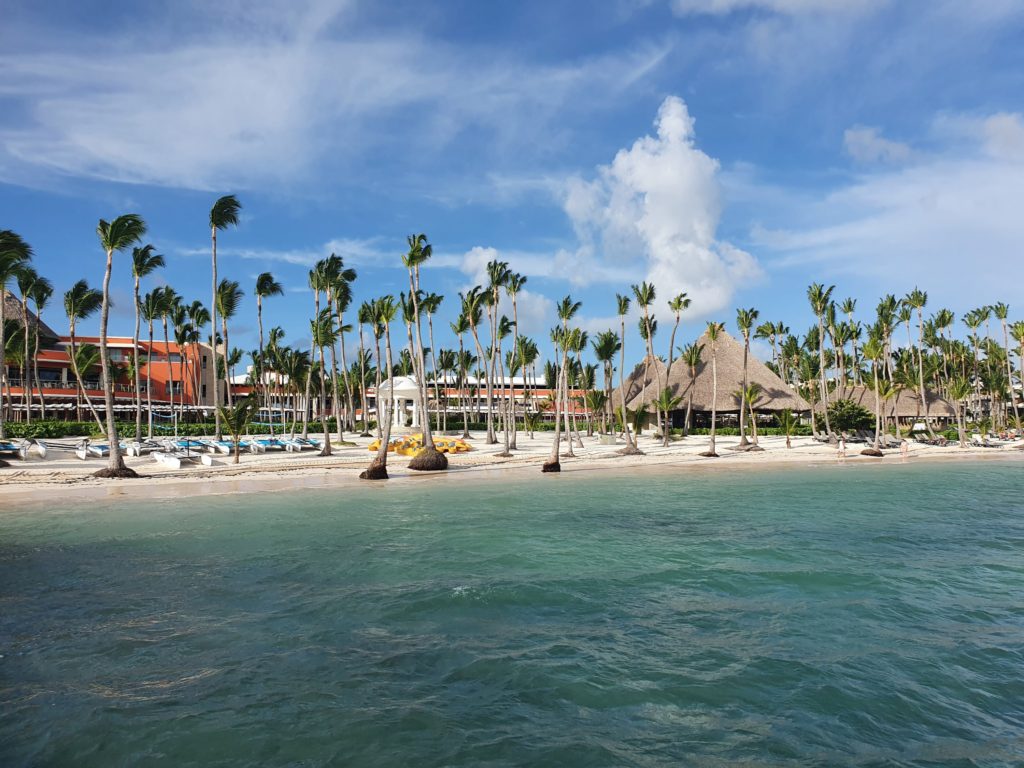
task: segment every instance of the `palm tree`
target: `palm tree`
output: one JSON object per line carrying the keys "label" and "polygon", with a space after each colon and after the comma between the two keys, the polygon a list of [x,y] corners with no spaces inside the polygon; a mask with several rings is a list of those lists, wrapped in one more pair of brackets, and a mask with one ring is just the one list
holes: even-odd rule
{"label": "palm tree", "polygon": [[[366,380],[366,361],[368,354],[365,348],[363,330],[364,325],[371,325],[376,329],[373,312],[373,305],[369,302],[363,302],[357,312],[357,321],[359,333],[360,396],[363,424],[362,437],[370,437],[368,421],[368,410]],[[378,413],[377,428],[379,433],[380,426]],[[379,366],[378,368],[378,387],[379,385]]]}
{"label": "palm tree", "polygon": [[32,249],[21,237],[11,230],[0,230],[0,438],[5,438],[5,411],[3,399],[3,384],[6,377],[6,366],[5,359],[6,341],[5,294],[7,287],[29,263],[32,257]]}
{"label": "palm tree", "polygon": [[255,395],[250,395],[243,398],[233,405],[220,407],[221,419],[231,435],[233,443],[233,464],[239,464],[240,456],[241,440],[256,404]]}
{"label": "palm tree", "polygon": [[[393,296],[387,295],[376,300],[373,304],[374,324],[382,328],[385,335],[386,363],[390,384],[390,406],[386,411],[386,418],[382,418],[383,411],[381,405],[379,376],[376,392],[376,399],[378,423],[384,422],[383,429],[377,454],[367,469],[359,475],[360,479],[388,479],[386,466],[393,416],[391,412],[394,408],[394,383],[390,329],[390,325],[394,320],[398,310],[398,306]],[[377,365],[378,371],[381,367],[380,354],[378,347]]]}
{"label": "palm tree", "polygon": [[831,296],[835,286],[826,287],[814,282],[807,290],[807,295],[818,324],[818,340],[820,386],[822,407],[826,428],[826,432],[831,442],[836,439],[831,429],[828,412],[828,396],[826,378],[824,331],[824,318],[828,307],[831,303]]}
{"label": "palm tree", "polygon": [[[76,346],[73,355],[69,355],[73,369],[81,372],[82,376],[87,376],[89,372],[100,365],[100,354],[99,349],[96,345],[86,343]],[[79,392],[76,398],[76,418],[81,421],[81,406],[82,396],[86,392],[79,379]],[[103,423],[89,401],[90,406],[101,433],[104,429]]]}
{"label": "palm tree", "polygon": [[284,292],[281,283],[275,280],[271,272],[262,272],[256,279],[254,294],[257,302],[257,313],[259,337],[259,355],[263,372],[260,380],[257,384],[258,389],[264,390],[263,396],[269,408],[269,385],[266,381],[266,368],[262,364],[264,357],[264,336],[262,318],[263,299],[273,296],[281,296]]}
{"label": "palm tree", "polygon": [[[156,253],[153,245],[148,244],[140,247],[134,247],[132,251],[132,268],[134,292],[134,306],[135,322],[133,338],[133,350],[138,358],[140,328],[143,309],[140,298],[140,279],[152,273],[157,269],[165,266],[164,256]],[[136,441],[141,441],[142,423],[142,413],[140,367],[137,361],[134,370],[134,381],[136,412]],[[149,368],[147,363],[147,396],[149,389]],[[152,436],[152,416],[149,420],[150,428],[150,436]],[[152,322],[150,322],[150,334],[152,337]]]}
{"label": "palm tree", "polygon": [[862,349],[863,358],[871,362],[873,381],[873,388],[875,395],[875,409],[876,421],[874,441],[871,448],[866,448],[861,452],[865,455],[878,456],[883,455],[880,449],[880,437],[884,428],[879,375],[878,371],[879,365],[883,358],[885,353],[884,341],[877,335],[872,335],[864,345]]}
{"label": "palm tree", "polygon": [[[523,290],[528,278],[520,273],[509,272],[506,282],[506,291],[512,302],[513,314],[513,337],[512,350],[520,358],[516,361],[522,369],[524,401],[524,413],[527,387],[525,364],[521,355],[522,350],[519,343],[519,333],[517,299],[519,293]],[[517,433],[515,413],[515,385],[510,381],[511,396],[510,400],[511,414],[511,437],[510,450],[517,450]],[[510,366],[510,377],[512,374],[511,369],[515,366]]]}
{"label": "palm tree", "polygon": [[[330,286],[328,296],[334,307],[337,326],[337,336],[340,343],[341,365],[343,372],[348,370],[345,336],[351,330],[351,326],[344,323],[344,314],[352,302],[353,295],[352,284],[358,275],[353,268],[345,268],[343,260],[339,258],[340,263],[338,272]],[[355,410],[354,395],[347,374],[343,379],[347,402],[347,406],[345,410],[345,418],[351,429],[355,431]],[[339,420],[338,427],[339,442],[343,442],[342,426]],[[332,367],[334,362],[332,346]]]}
{"label": "palm tree", "polygon": [[[162,322],[165,345],[165,355],[167,370],[167,392],[174,437],[178,436],[178,423],[177,416],[174,406],[174,384],[172,356],[169,340],[169,322],[173,320],[176,312],[180,306],[180,298],[172,288],[164,286],[159,301],[160,317]],[[180,344],[178,348],[179,365],[184,366],[184,351]]]}
{"label": "palm tree", "polygon": [[557,313],[561,323],[562,334],[559,338],[563,351],[563,362],[561,368],[561,384],[562,398],[558,402],[558,407],[562,409],[564,414],[564,424],[567,440],[567,456],[574,457],[572,441],[572,431],[570,427],[570,414],[568,392],[569,386],[568,371],[569,353],[572,349],[573,340],[569,330],[568,323],[575,315],[581,306],[581,302],[574,301],[571,296],[566,295],[557,306]]}
{"label": "palm tree", "polygon": [[1010,392],[1010,400],[1014,415],[1015,422],[1020,422],[1020,415],[1017,404],[1016,391],[1013,382],[1013,368],[1011,358],[1011,349],[1009,339],[1009,332],[1007,320],[1008,316],[1009,308],[1007,304],[1001,302],[994,305],[992,308],[996,318],[1000,320],[1004,337],[1004,345],[1006,353],[1006,370]]}
{"label": "palm tree", "polygon": [[910,309],[917,311],[918,321],[918,339],[916,347],[916,357],[919,392],[924,411],[924,419],[927,431],[930,437],[934,439],[935,435],[930,419],[930,411],[927,393],[924,383],[924,364],[923,360],[924,330],[923,309],[927,302],[927,293],[915,287],[904,299],[905,305]]}
{"label": "palm tree", "polygon": [[[23,339],[24,345],[21,368],[22,372],[22,390],[26,414],[26,421],[30,424],[32,420],[32,406],[33,392],[31,370],[32,357],[29,350],[32,336],[32,328],[29,321],[28,298],[35,283],[42,278],[32,267],[26,266],[17,273],[15,280],[21,295],[22,313]],[[38,333],[38,327],[34,330]]]}
{"label": "palm tree", "polygon": [[602,366],[604,375],[605,389],[604,407],[603,414],[603,432],[609,433],[610,413],[613,385],[613,367],[614,358],[621,348],[621,342],[617,333],[610,329],[600,333],[592,343],[595,357]]}
{"label": "palm tree", "polygon": [[959,445],[962,449],[967,447],[964,419],[965,401],[969,399],[972,391],[972,385],[966,377],[958,376],[949,382],[947,390],[956,410],[958,438]]}
{"label": "palm tree", "polygon": [[209,220],[211,231],[212,261],[212,294],[211,325],[213,380],[213,402],[215,413],[215,435],[217,440],[223,439],[220,421],[220,388],[218,358],[218,349],[216,341],[217,325],[217,300],[218,292],[217,257],[217,232],[238,224],[238,215],[242,206],[234,195],[226,195],[216,201],[210,211]]}
{"label": "palm tree", "polygon": [[[646,343],[647,350],[644,362],[644,375],[641,393],[645,393],[649,382],[649,368],[654,359],[653,348],[653,338],[655,331],[651,321],[650,306],[656,298],[655,286],[644,281],[640,284],[635,284],[631,286],[637,305],[643,310],[643,316],[640,327],[642,336]],[[660,375],[656,366],[657,391],[661,391]],[[656,409],[656,420],[661,424],[661,413]]]}
{"label": "palm tree", "polygon": [[76,347],[76,328],[77,322],[94,314],[101,309],[103,297],[101,291],[90,288],[85,280],[79,280],[64,295],[64,306],[69,322],[69,342],[71,367],[79,389],[96,421],[99,428],[103,431],[103,424],[84,386],[81,369],[77,365],[78,355]]}
{"label": "palm tree", "polygon": [[791,410],[787,409],[782,409],[776,413],[776,418],[782,431],[786,438],[786,449],[792,449],[791,438],[795,431],[798,420]]}
{"label": "palm tree", "polygon": [[106,266],[103,283],[100,322],[100,348],[109,450],[108,469],[97,471],[96,476],[116,478],[137,477],[136,473],[125,466],[120,449],[118,432],[115,420],[113,384],[107,339],[110,299],[109,285],[112,273],[113,255],[139,242],[146,232],[146,224],[138,214],[125,214],[114,219],[110,222],[101,219],[98,224],[97,231],[101,246],[106,254]]}
{"label": "palm tree", "polygon": [[[690,306],[691,300],[686,293],[680,293],[668,302],[669,309],[673,312],[675,320],[670,337],[667,370],[666,377],[671,376],[671,370],[673,362],[673,356],[675,348],[674,340],[681,320],[681,313]],[[665,412],[666,424],[664,432],[664,446],[668,447],[668,411]]]}
{"label": "palm tree", "polygon": [[419,315],[420,311],[420,267],[432,257],[432,247],[424,233],[408,235],[407,241],[409,248],[408,252],[402,256],[403,263],[409,271],[410,287],[410,297],[413,307],[413,323],[415,334],[415,355],[413,361],[416,371],[423,411],[423,446],[413,457],[408,466],[411,470],[432,471],[448,469],[448,457],[436,449],[432,437],[429,410],[429,392],[425,374],[424,348]]}
{"label": "palm tree", "polygon": [[697,372],[697,370],[701,363],[701,359],[704,348],[704,344],[694,342],[684,347],[681,351],[681,357],[687,366],[690,380],[690,385],[688,389],[687,406],[684,422],[684,435],[688,435],[691,426],[693,397]]}
{"label": "palm tree", "polygon": [[643,453],[630,435],[628,420],[626,416],[626,401],[624,384],[625,372],[625,318],[629,311],[631,299],[627,296],[616,294],[617,308],[617,313],[620,319],[620,337],[621,341],[620,350],[619,382],[620,386],[620,406],[622,410],[622,422],[626,445],[619,453],[623,455],[642,455]]}
{"label": "palm tree", "polygon": [[[152,439],[153,435],[152,379],[152,357],[154,341],[154,325],[162,316],[164,312],[163,304],[165,300],[165,291],[163,287],[157,287],[145,295],[141,301],[140,310],[142,319],[146,322],[148,329],[148,341],[146,366],[147,380],[146,392],[147,396],[148,427],[147,434],[148,438]],[[169,349],[165,352],[169,355]]]}
{"label": "palm tree", "polygon": [[[221,330],[225,352],[230,353],[228,321],[236,314],[244,294],[238,282],[224,279],[219,282],[216,298],[216,310],[221,316]],[[232,406],[233,402],[231,387],[230,366],[225,363],[224,368],[224,378],[226,383],[227,405]],[[220,376],[220,371],[216,370],[216,375]],[[211,329],[211,337],[214,333],[214,329]]]}
{"label": "palm tree", "polygon": [[[561,350],[560,363],[555,385],[555,395],[552,401],[554,414],[554,433],[551,452],[548,461],[543,464],[541,473],[551,473],[560,472],[560,459],[559,455],[561,438],[561,420],[558,412],[561,401],[561,391],[567,365],[568,343],[568,332],[564,326],[552,328],[551,337],[555,345],[556,351]],[[563,299],[563,305],[571,302],[570,296]],[[569,436],[569,447],[571,453],[571,436]]]}
{"label": "palm tree", "polygon": [[464,334],[470,331],[470,322],[465,310],[465,297],[463,297],[463,310],[458,316],[456,321],[450,323],[450,329],[458,337],[459,347],[457,355],[457,386],[459,394],[460,407],[462,411],[463,421],[463,439],[469,439],[468,422],[468,416],[465,399],[461,396],[467,383],[466,379],[468,366],[464,365],[466,353],[464,347]]}
{"label": "palm tree", "polygon": [[717,393],[718,382],[717,377],[717,344],[720,334],[724,332],[724,324],[720,322],[708,322],[706,334],[711,344],[713,388],[712,401],[712,415],[708,450],[699,455],[707,457],[718,457],[716,450]]}
{"label": "palm tree", "polygon": [[28,295],[35,305],[35,312],[36,318],[35,325],[33,361],[33,373],[40,397],[41,415],[43,419],[47,418],[45,400],[45,396],[39,374],[38,362],[39,358],[40,338],[39,328],[42,318],[42,313],[53,294],[53,287],[51,282],[45,278],[40,277],[35,280],[30,289]]}
{"label": "palm tree", "polygon": [[[325,371],[326,365],[324,349],[327,345],[332,347],[336,340],[336,336],[333,319],[333,312],[330,307],[326,307],[319,313],[315,319],[310,321],[312,343],[314,348],[319,349],[320,359],[319,373],[321,398],[321,418],[324,444],[320,456],[328,456],[332,455],[331,438],[327,425],[326,406],[326,399],[327,393]],[[335,410],[336,418],[338,418],[336,408]]]}
{"label": "palm tree", "polygon": [[743,371],[740,404],[740,440],[737,447],[742,449],[748,447],[749,443],[746,436],[746,396],[748,388],[748,364],[751,330],[759,315],[758,309],[737,309],[737,325],[744,339]]}

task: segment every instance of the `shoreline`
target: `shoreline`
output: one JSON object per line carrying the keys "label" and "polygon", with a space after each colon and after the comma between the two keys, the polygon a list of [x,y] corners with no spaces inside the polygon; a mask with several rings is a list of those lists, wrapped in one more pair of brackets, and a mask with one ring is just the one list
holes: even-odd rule
{"label": "shoreline", "polygon": [[[470,439],[476,449],[470,453],[451,456],[448,472],[422,473],[407,470],[408,456],[389,456],[390,481],[364,481],[357,476],[371,461],[366,438],[354,438],[356,446],[336,449],[336,455],[322,458],[312,454],[245,456],[237,466],[221,456],[221,466],[165,470],[146,457],[128,460],[127,464],[141,473],[138,480],[103,480],[89,476],[103,465],[102,461],[55,460],[18,462],[0,472],[0,506],[8,510],[49,504],[72,496],[78,501],[184,498],[310,489],[379,488],[412,482],[488,482],[541,476],[540,466],[550,452],[550,437],[545,432],[532,441],[524,435],[519,439],[519,450],[510,458],[495,457],[502,445],[485,446],[481,434]],[[717,439],[718,459],[697,456],[708,446],[706,437],[676,441],[667,448],[642,435],[640,443],[644,456],[618,456],[622,444],[602,447],[596,437],[586,439],[576,458],[563,458],[561,476],[584,475],[591,472],[662,475],[692,472],[762,471],[791,468],[879,466],[957,461],[984,462],[995,461],[1024,463],[1024,445],[1016,444],[999,448],[942,448],[911,443],[907,458],[892,449],[881,459],[858,455],[862,444],[848,444],[847,458],[838,458],[834,447],[805,438],[793,438],[793,449],[785,449],[784,438],[772,436],[759,439],[764,451],[752,453],[733,451],[739,439],[733,436]]]}

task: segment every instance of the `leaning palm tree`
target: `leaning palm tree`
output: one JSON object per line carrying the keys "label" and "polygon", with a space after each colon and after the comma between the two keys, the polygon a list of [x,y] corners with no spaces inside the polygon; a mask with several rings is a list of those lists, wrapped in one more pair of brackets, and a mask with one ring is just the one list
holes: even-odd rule
{"label": "leaning palm tree", "polygon": [[[521,373],[523,378],[524,408],[525,413],[526,373],[524,364],[520,354],[521,350],[519,342],[518,306],[517,304],[518,294],[523,290],[528,278],[520,273],[510,272],[507,278],[505,287],[507,294],[512,301],[513,313],[512,323],[513,333],[512,349],[517,358],[516,363],[522,368]],[[517,424],[515,414],[515,390],[514,383],[510,381],[511,435],[509,450],[517,450]]]}
{"label": "leaning palm tree", "polygon": [[217,235],[219,231],[238,224],[238,215],[242,206],[234,195],[226,195],[216,201],[210,211],[209,220],[211,231],[212,261],[212,290],[211,326],[213,381],[213,402],[215,413],[215,434],[217,441],[223,437],[220,423],[220,387],[218,367],[218,347],[216,342],[217,328],[217,296],[218,292],[217,257]]}
{"label": "leaning palm tree", "polygon": [[742,449],[747,448],[749,444],[746,434],[746,396],[748,388],[748,365],[751,331],[759,315],[759,311],[753,308],[745,309],[737,309],[737,326],[743,336],[744,344],[742,382],[740,393],[740,416],[739,420],[740,434],[740,440],[737,448]]}
{"label": "leaning palm tree", "polygon": [[107,338],[110,301],[110,281],[112,273],[113,255],[139,242],[146,232],[146,224],[138,214],[125,214],[109,222],[101,219],[98,224],[97,231],[101,246],[106,254],[106,265],[103,284],[100,320],[100,340],[101,362],[107,426],[107,437],[109,444],[109,460],[107,469],[93,473],[98,477],[123,478],[138,477],[134,471],[126,467],[121,453],[114,411],[113,383]]}
{"label": "leaning palm tree", "polygon": [[[367,469],[358,476],[362,479],[389,479],[386,467],[393,417],[392,412],[394,408],[394,374],[390,333],[390,325],[394,320],[398,310],[398,305],[393,296],[387,295],[373,302],[374,323],[382,328],[385,339],[386,363],[390,384],[389,408],[382,410],[379,380],[376,391],[377,423],[384,421],[377,454]],[[378,370],[381,368],[378,349]],[[386,412],[386,417],[381,417]]]}
{"label": "leaning palm tree", "polygon": [[717,375],[717,344],[720,334],[724,332],[724,324],[720,322],[708,322],[706,334],[711,344],[712,362],[712,415],[708,450],[699,455],[706,457],[717,457],[716,448],[717,395],[718,382]]}
{"label": "leaning palm tree", "polygon": [[[73,369],[80,372],[82,377],[87,377],[92,370],[100,366],[100,355],[99,348],[94,344],[84,343],[77,346],[70,358]],[[84,387],[79,383],[79,395],[76,399],[76,418],[81,421],[81,409],[82,395],[86,394]],[[104,428],[102,422],[89,401],[101,434]]]}
{"label": "leaning palm tree", "polygon": [[[165,266],[165,261],[162,255],[155,253],[154,245],[148,245],[133,248],[132,255],[132,270],[134,282],[134,304],[135,322],[133,338],[133,349],[137,359],[138,357],[140,328],[143,310],[140,298],[140,279]],[[136,404],[136,441],[141,441],[142,423],[142,412],[140,367],[137,360],[134,369],[134,384]],[[147,363],[147,398],[149,389],[150,371]],[[150,437],[152,434],[152,419],[150,415]],[[152,322],[150,322],[150,329],[152,337]],[[150,339],[150,355],[152,339]]]}
{"label": "leaning palm tree", "polygon": [[101,291],[89,287],[85,280],[79,280],[64,295],[64,306],[69,322],[69,341],[71,368],[81,393],[101,432],[104,427],[101,419],[84,386],[83,379],[83,372],[77,364],[78,358],[76,343],[76,328],[77,322],[90,316],[100,310],[104,296]]}
{"label": "leaning palm tree", "polygon": [[232,436],[233,446],[233,464],[240,464],[240,456],[241,440],[256,404],[254,395],[248,395],[233,405],[219,408],[222,422]]}

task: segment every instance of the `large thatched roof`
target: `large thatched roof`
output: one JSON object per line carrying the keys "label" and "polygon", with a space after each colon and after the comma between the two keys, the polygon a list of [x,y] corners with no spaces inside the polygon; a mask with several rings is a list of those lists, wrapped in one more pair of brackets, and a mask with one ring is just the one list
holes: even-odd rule
{"label": "large thatched roof", "polygon": [[[4,291],[2,293],[4,304],[4,314],[5,320],[14,320],[20,327],[23,323],[23,305],[20,299],[11,293]],[[44,345],[48,343],[55,343],[59,338],[57,333],[44,323],[39,321],[33,312],[29,309],[28,318],[30,326],[38,325],[40,337]]]}
{"label": "large thatched roof", "polygon": [[[666,378],[666,363],[656,359],[650,361],[645,387],[645,361],[641,362],[625,382],[625,397],[627,408],[633,410],[643,403],[649,404],[659,396],[659,378],[663,389],[666,385],[674,395],[682,398],[681,408],[685,408],[691,394],[691,381],[689,368],[684,361],[676,358]],[[744,344],[723,331],[716,342],[717,378],[717,411],[722,412],[738,412],[739,400],[733,395],[742,388]],[[751,354],[748,358],[748,382],[760,384],[762,391],[761,397],[754,405],[757,411],[775,411],[787,409],[799,412],[810,410],[810,405],[778,376]],[[714,387],[711,344],[705,333],[697,342],[703,346],[702,359],[692,383],[693,409],[700,412],[711,412]],[[617,388],[613,400],[617,408],[620,401]]]}
{"label": "large thatched roof", "polygon": [[[896,417],[906,419],[924,417],[925,413],[918,391],[914,389],[901,389],[898,395],[883,405],[884,414],[889,418]],[[874,391],[864,386],[847,386],[838,388],[829,394],[829,403],[842,399],[851,400],[874,414],[876,404]],[[956,416],[955,407],[948,401],[929,389],[927,393],[929,417],[955,420]],[[821,410],[816,403],[816,410]]]}

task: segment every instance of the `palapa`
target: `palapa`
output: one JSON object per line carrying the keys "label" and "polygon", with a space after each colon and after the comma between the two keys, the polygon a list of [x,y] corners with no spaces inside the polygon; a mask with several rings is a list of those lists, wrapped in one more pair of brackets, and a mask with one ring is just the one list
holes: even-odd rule
{"label": "palapa", "polygon": [[[666,378],[666,364],[659,359],[647,358],[639,363],[625,382],[625,399],[628,410],[635,410],[642,404],[650,405],[660,397],[659,380],[663,389],[667,386],[673,396],[681,398],[676,410],[685,410],[692,391],[692,406],[694,411],[708,413],[712,411],[713,380],[711,343],[706,334],[697,341],[703,348],[695,379],[691,382],[690,369],[684,360],[676,357]],[[736,395],[742,387],[744,346],[740,341],[723,331],[719,335],[716,343],[717,389],[717,411],[721,413],[739,413],[740,401]],[[760,385],[761,391],[759,397],[754,403],[754,411],[767,412],[787,409],[798,413],[812,409],[808,402],[762,362],[750,354],[748,358],[747,375],[748,383]],[[617,387],[612,398],[615,408],[619,407],[621,400]]]}

